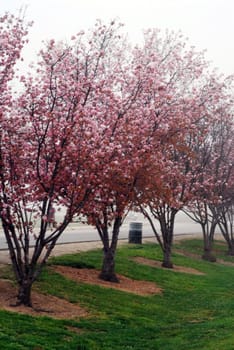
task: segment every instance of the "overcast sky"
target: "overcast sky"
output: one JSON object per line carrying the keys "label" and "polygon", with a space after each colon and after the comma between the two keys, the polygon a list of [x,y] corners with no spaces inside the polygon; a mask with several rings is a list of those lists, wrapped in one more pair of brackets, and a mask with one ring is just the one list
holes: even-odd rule
{"label": "overcast sky", "polygon": [[27,6],[26,15],[27,19],[35,21],[30,31],[30,45],[25,52],[27,55],[27,59],[31,59],[33,51],[38,51],[41,41],[49,38],[62,39],[69,39],[71,35],[76,33],[81,30],[92,26],[97,18],[107,21],[114,18],[119,18],[120,21],[125,24],[125,31],[129,33],[129,36],[132,41],[140,41],[142,30],[153,26],[163,30],[167,28],[176,31],[181,30],[184,35],[189,38],[189,42],[200,50],[207,49],[206,58],[213,62],[213,66],[218,67],[220,71],[226,74],[234,74],[234,0],[114,0],[24,0],[0,0],[0,13],[3,14],[6,10],[16,14],[20,8]]}

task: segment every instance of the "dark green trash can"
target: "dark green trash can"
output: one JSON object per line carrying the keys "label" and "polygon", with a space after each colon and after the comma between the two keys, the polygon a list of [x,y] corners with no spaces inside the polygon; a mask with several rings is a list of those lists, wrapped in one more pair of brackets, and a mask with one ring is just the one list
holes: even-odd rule
{"label": "dark green trash can", "polygon": [[142,223],[136,222],[132,222],[131,224],[130,222],[129,235],[129,243],[140,244],[142,244]]}

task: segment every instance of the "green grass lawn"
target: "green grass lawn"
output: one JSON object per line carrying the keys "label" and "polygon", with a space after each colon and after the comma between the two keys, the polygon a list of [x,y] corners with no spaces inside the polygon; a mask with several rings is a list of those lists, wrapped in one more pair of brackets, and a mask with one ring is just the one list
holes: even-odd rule
{"label": "green grass lawn", "polygon": [[[131,258],[138,256],[159,260],[162,256],[157,244],[133,245],[127,245],[119,248],[116,261],[117,272],[135,279],[153,281],[164,290],[162,294],[145,297],[102,287],[73,282],[54,272],[49,268],[45,270],[37,285],[42,291],[84,306],[90,313],[90,317],[73,320],[57,320],[47,317],[32,317],[4,311],[0,311],[0,349],[29,350],[93,350],[97,349],[104,350],[151,350],[234,350],[234,266],[226,266],[219,263],[211,263],[179,254],[179,250],[200,254],[202,250],[202,242],[198,240],[186,240],[176,244],[176,251],[173,255],[174,264],[196,268],[206,275],[195,275],[175,272],[138,264]],[[102,254],[101,250],[93,251],[54,258],[49,264],[62,264],[79,267],[86,266],[100,268]],[[219,258],[225,259],[225,246],[217,241],[215,245],[216,253]]]}

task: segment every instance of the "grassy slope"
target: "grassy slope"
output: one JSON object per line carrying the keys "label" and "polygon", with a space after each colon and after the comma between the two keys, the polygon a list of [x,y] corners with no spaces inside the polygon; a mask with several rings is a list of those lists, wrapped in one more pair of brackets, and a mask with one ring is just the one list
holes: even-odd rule
{"label": "grassy slope", "polygon": [[[137,264],[130,259],[135,256],[142,256],[154,259],[161,259],[161,254],[158,246],[153,244],[139,246],[131,245],[120,248],[117,257],[117,272],[136,279],[154,281],[164,289],[163,295],[158,295],[147,297],[136,296],[119,291],[83,284],[77,284],[64,278],[48,269],[43,274],[38,285],[43,291],[65,298],[73,302],[77,302],[89,309],[92,315],[89,319],[58,321],[48,318],[32,317],[19,315],[7,312],[0,311],[0,349],[45,350],[74,350],[84,349],[120,350],[129,349],[140,350],[144,349],[151,350],[196,350],[234,350],[234,268],[215,263],[211,263],[174,254],[173,259],[176,264],[196,268],[205,273],[204,276],[191,275],[164,270]],[[54,259],[52,263],[65,263],[73,266],[77,264],[88,264],[100,269],[101,255],[101,250],[74,255],[66,256]],[[201,242],[194,240],[183,242],[175,248],[201,253]],[[216,244],[216,250],[224,259],[225,253],[222,244]]]}

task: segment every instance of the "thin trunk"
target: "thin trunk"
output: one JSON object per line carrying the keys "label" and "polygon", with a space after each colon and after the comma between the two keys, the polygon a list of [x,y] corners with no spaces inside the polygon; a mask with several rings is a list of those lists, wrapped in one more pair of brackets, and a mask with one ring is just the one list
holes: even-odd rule
{"label": "thin trunk", "polygon": [[17,305],[22,305],[30,307],[32,307],[31,293],[33,281],[29,279],[24,279],[20,284],[19,286],[18,293],[17,297],[18,301]]}
{"label": "thin trunk", "polygon": [[233,220],[234,217],[233,212],[233,208],[231,207],[229,208],[226,209],[228,210],[223,210],[220,215],[220,219],[218,223],[222,234],[227,244],[228,248],[227,255],[234,256],[234,239]]}
{"label": "thin trunk", "polygon": [[62,225],[59,232],[57,228],[54,232],[54,237],[52,233],[47,239],[43,239],[44,235],[40,233],[36,246],[33,249],[32,256],[30,259],[28,232],[25,230],[22,237],[28,236],[24,239],[19,238],[14,225],[8,222],[4,219],[2,219],[3,228],[8,245],[8,247],[13,268],[18,285],[18,290],[17,301],[16,305],[24,305],[30,307],[32,306],[31,291],[33,283],[37,278],[46,262],[59,237],[63,231],[66,225]]}
{"label": "thin trunk", "polygon": [[[158,242],[163,252],[163,242],[160,235],[159,234],[154,223],[154,222],[151,217],[147,211],[143,206],[139,205],[140,208],[142,213],[149,222],[156,238],[156,239]],[[152,214],[152,211],[151,212]]]}
{"label": "thin trunk", "polygon": [[232,256],[234,256],[234,242],[232,241],[230,241],[229,245],[228,243],[228,248],[227,255]]}
{"label": "thin trunk", "polygon": [[227,244],[228,248],[227,254],[231,256],[233,256],[234,254],[234,244],[233,233],[229,231],[228,225],[223,222],[221,223],[219,223],[219,227],[224,238]]}
{"label": "thin trunk", "polygon": [[211,224],[211,228],[205,226],[208,226],[204,224],[200,226],[202,226],[203,238],[203,250],[202,259],[210,262],[214,262],[216,261],[216,257],[213,254],[213,242],[215,229],[216,225],[215,224]]}
{"label": "thin trunk", "polygon": [[188,211],[184,211],[190,218],[201,226],[203,237],[203,248],[202,259],[207,260],[205,261],[215,262],[216,258],[213,254],[213,245],[215,230],[218,222],[217,217],[212,206],[208,206],[208,204],[204,202],[196,202],[196,206],[195,206],[194,210],[191,211],[190,215]]}
{"label": "thin trunk", "polygon": [[171,245],[165,245],[163,252],[163,258],[162,267],[169,268],[173,268],[173,264],[171,258]]}
{"label": "thin trunk", "polygon": [[106,220],[104,225],[97,221],[96,228],[97,226],[98,231],[103,243],[103,257],[102,268],[99,277],[103,280],[113,282],[119,282],[119,280],[115,272],[115,256],[117,247],[119,232],[120,227],[122,223],[122,217],[116,217],[113,225],[111,241],[110,242],[108,231],[108,221]]}
{"label": "thin trunk", "polygon": [[[148,220],[151,226],[157,240],[162,250],[163,254],[163,259],[162,266],[168,268],[173,268],[173,264],[171,260],[171,250],[173,242],[175,217],[178,211],[177,209],[166,206],[162,206],[155,209],[149,206],[150,214],[148,212],[143,206],[139,205],[142,213]],[[151,217],[152,216],[159,221],[161,230],[161,235],[159,234]]]}
{"label": "thin trunk", "polygon": [[173,268],[173,264],[171,259],[174,231],[174,227],[175,217],[178,210],[173,208],[167,207],[161,211],[161,215],[159,215],[159,220],[162,234],[163,246],[163,259],[162,266],[166,268]]}
{"label": "thin trunk", "polygon": [[104,248],[104,255],[103,259],[101,272],[99,276],[102,280],[113,282],[119,282],[119,280],[115,272],[115,251],[114,251],[110,248],[106,250]]}
{"label": "thin trunk", "polygon": [[202,258],[202,259],[210,262],[216,262],[216,257],[213,255],[212,248],[208,246],[206,248],[205,246],[203,251]]}

